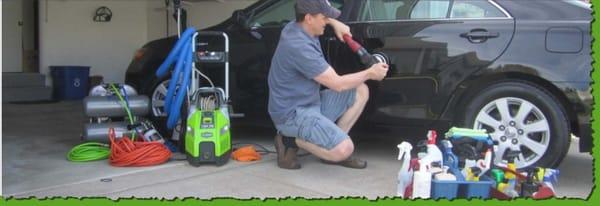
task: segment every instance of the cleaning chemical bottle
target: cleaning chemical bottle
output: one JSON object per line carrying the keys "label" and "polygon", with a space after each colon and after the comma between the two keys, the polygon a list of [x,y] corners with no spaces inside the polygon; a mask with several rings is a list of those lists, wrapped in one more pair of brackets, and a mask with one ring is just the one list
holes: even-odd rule
{"label": "cleaning chemical bottle", "polygon": [[517,172],[516,167],[515,160],[519,155],[522,151],[514,150],[509,150],[506,155],[506,156],[508,160],[507,167],[509,171],[505,172],[505,177],[507,181],[507,185],[508,184],[502,192],[511,197],[518,197],[519,194],[516,190],[516,177],[515,173]]}
{"label": "cleaning chemical bottle", "polygon": [[442,165],[443,161],[443,157],[442,153],[436,144],[437,134],[435,130],[429,130],[427,134],[428,141],[427,142],[427,152],[424,156],[420,158],[420,163],[424,163],[427,167],[425,168],[430,169],[431,167],[431,163],[437,162],[441,164],[438,165]]}
{"label": "cleaning chemical bottle", "polygon": [[398,160],[401,160],[400,165],[401,165],[400,169],[398,173],[397,186],[397,196],[404,198],[404,195],[407,187],[410,183],[413,176],[413,172],[410,168],[411,154],[412,146],[410,143],[406,142],[401,142],[403,143],[397,145],[398,149],[399,149]]}
{"label": "cleaning chemical bottle", "polygon": [[[513,150],[509,150],[506,154],[507,162],[507,166],[508,170],[512,171],[516,173],[517,172],[516,168],[515,159],[518,158],[518,157],[521,152],[517,150],[518,151]],[[505,178],[508,179],[515,179],[516,177],[516,175],[510,172],[506,172],[508,173],[505,173]]]}
{"label": "cleaning chemical bottle", "polygon": [[478,166],[481,170],[481,174],[485,174],[488,170],[490,170],[492,163],[492,153],[493,153],[491,149],[488,149],[485,153],[484,158],[483,160],[479,160],[478,162]]}
{"label": "cleaning chemical bottle", "polygon": [[419,198],[426,199],[430,198],[431,186],[431,178],[432,176],[430,172],[426,170],[426,165],[421,162],[419,162],[419,171],[414,172],[413,185],[413,198]]}
{"label": "cleaning chemical bottle", "polygon": [[479,178],[481,173],[481,169],[478,167],[469,167],[464,169],[468,170],[467,171],[466,180],[469,181],[479,181]]}
{"label": "cleaning chemical bottle", "polygon": [[520,192],[520,196],[523,197],[532,197],[535,192],[537,192],[540,186],[538,183],[537,178],[537,174],[539,170],[539,168],[531,168],[527,170],[527,175],[526,179],[521,185]]}
{"label": "cleaning chemical bottle", "polygon": [[458,164],[459,160],[457,156],[453,153],[452,149],[453,147],[451,142],[447,140],[443,140],[439,143],[442,145],[443,155],[443,165],[448,166],[450,170],[454,171],[458,170]]}
{"label": "cleaning chemical bottle", "polygon": [[491,172],[492,179],[497,183],[493,186],[496,188],[499,188],[499,184],[503,182],[505,178],[504,177],[504,172],[502,170],[498,169],[492,169]]}
{"label": "cleaning chemical bottle", "polygon": [[543,173],[543,182],[538,189],[538,191],[534,192],[532,196],[535,199],[544,199],[552,197],[554,197],[556,192],[555,191],[553,185],[557,183],[558,182],[559,170],[555,169],[544,168],[540,170],[539,171],[538,169],[539,173]]}
{"label": "cleaning chemical bottle", "polygon": [[464,177],[468,177],[470,172],[469,169],[473,167],[477,167],[477,161],[475,160],[469,159],[465,159],[464,167],[461,172],[463,176]]}
{"label": "cleaning chemical bottle", "polygon": [[560,174],[560,171],[557,169],[551,169],[547,168],[546,170],[545,168],[544,174],[543,181],[545,185],[551,189],[554,194],[555,192],[554,185],[558,183],[558,179]]}

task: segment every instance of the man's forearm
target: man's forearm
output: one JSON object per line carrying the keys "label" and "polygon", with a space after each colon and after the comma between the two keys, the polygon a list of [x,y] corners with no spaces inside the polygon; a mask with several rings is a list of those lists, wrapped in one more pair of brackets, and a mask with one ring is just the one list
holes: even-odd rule
{"label": "man's forearm", "polygon": [[349,27],[343,23],[335,19],[330,18],[328,21],[328,24],[333,28],[336,35],[340,41],[344,42],[343,35],[348,35],[352,36],[351,32]]}
{"label": "man's forearm", "polygon": [[341,22],[336,19],[330,18],[329,18],[327,23],[333,27],[334,27],[334,29],[341,24],[342,24]]}
{"label": "man's forearm", "polygon": [[338,89],[339,91],[343,91],[355,88],[359,86],[361,84],[370,79],[369,73],[368,69],[363,71],[344,75],[340,76]]}

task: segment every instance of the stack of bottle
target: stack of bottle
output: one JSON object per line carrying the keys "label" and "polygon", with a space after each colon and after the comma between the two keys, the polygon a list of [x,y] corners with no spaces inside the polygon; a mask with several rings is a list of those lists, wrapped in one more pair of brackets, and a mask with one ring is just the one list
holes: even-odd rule
{"label": "stack of bottle", "polygon": [[493,163],[495,143],[485,130],[476,130],[460,128],[451,128],[438,144],[437,131],[429,130],[426,141],[422,141],[414,148],[409,142],[403,142],[398,145],[399,152],[398,159],[402,162],[398,176],[397,196],[404,198],[438,199],[443,198],[449,199],[460,198],[495,198],[504,199],[518,197],[547,198],[555,195],[553,185],[557,182],[559,171],[554,169],[538,168],[517,170],[515,162],[521,151],[508,151],[501,162]]}

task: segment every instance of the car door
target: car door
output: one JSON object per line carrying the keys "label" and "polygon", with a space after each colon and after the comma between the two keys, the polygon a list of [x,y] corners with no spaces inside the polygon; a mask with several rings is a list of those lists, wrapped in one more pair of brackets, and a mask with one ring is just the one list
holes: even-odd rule
{"label": "car door", "polygon": [[266,119],[268,115],[267,111],[268,99],[268,93],[267,76],[270,65],[271,59],[278,43],[282,28],[289,22],[294,20],[294,1],[264,1],[259,5],[250,10],[244,11],[248,17],[248,24],[240,27],[232,27],[228,32],[231,39],[231,63],[232,71],[230,84],[232,88],[232,103],[237,113],[243,113],[248,117],[256,117],[259,119]]}
{"label": "car door", "polygon": [[505,50],[513,35],[514,21],[510,15],[492,1],[480,0],[364,0],[357,14],[356,21],[350,23],[354,36],[372,52],[381,52],[387,55],[390,61],[390,70],[387,77],[382,82],[374,84],[375,90],[368,111],[368,120],[384,124],[422,125],[439,117],[456,87],[473,73],[490,65]]}

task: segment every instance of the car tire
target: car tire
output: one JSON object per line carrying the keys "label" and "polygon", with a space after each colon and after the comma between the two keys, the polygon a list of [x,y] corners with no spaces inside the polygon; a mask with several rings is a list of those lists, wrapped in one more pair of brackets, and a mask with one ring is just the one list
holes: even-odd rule
{"label": "car tire", "polygon": [[498,144],[495,154],[494,163],[501,163],[507,149],[519,149],[522,153],[516,161],[517,168],[523,168],[532,166],[549,167],[554,168],[558,166],[567,153],[570,145],[570,130],[568,120],[565,112],[559,101],[545,89],[530,83],[522,81],[498,82],[480,91],[468,101],[463,111],[462,126],[467,128],[486,129]]}

